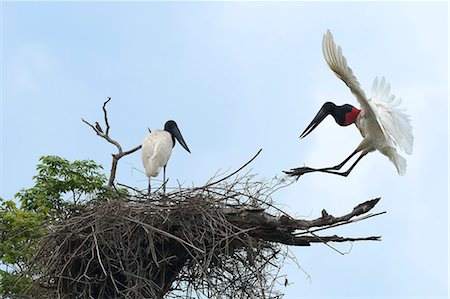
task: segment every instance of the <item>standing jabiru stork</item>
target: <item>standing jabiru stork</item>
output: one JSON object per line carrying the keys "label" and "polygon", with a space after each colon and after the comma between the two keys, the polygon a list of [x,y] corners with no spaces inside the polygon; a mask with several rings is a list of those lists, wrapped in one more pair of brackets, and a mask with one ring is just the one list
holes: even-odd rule
{"label": "standing jabiru stork", "polygon": [[171,155],[174,146],[177,139],[183,148],[190,153],[190,151],[182,136],[180,131],[175,121],[170,120],[165,123],[164,130],[155,130],[147,135],[142,145],[142,160],[148,180],[148,194],[150,194],[151,188],[151,177],[157,177],[162,167],[163,169],[163,191],[165,194],[166,174],[166,166]]}
{"label": "standing jabiru stork", "polygon": [[[370,152],[377,150],[389,158],[401,176],[406,172],[406,159],[397,153],[397,148],[401,149],[407,154],[412,154],[413,142],[412,128],[409,116],[404,113],[404,109],[398,107],[402,100],[390,94],[390,86],[383,77],[380,81],[376,77],[373,83],[372,90],[372,98],[367,98],[352,70],[348,65],[340,47],[335,44],[331,33],[329,29],[323,37],[322,48],[324,57],[328,65],[335,74],[339,78],[348,86],[360,104],[361,110],[348,104],[338,106],[331,102],[326,102],[299,138],[304,138],[314,130],[326,116],[332,115],[339,126],[347,126],[354,123],[362,135],[363,139],[356,149],[341,163],[333,167],[315,169],[307,167],[296,168],[285,172],[289,175],[298,177],[304,173],[317,171],[347,176],[361,159]],[[346,172],[338,172],[355,154],[362,152]]]}

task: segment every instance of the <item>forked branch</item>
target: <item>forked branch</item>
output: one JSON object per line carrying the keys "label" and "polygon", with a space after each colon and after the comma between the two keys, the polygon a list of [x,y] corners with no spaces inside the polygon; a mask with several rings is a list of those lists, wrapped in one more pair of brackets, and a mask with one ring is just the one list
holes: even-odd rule
{"label": "forked branch", "polygon": [[112,154],[112,164],[108,184],[109,188],[113,186],[116,174],[118,162],[122,157],[130,154],[140,149],[141,145],[135,147],[127,151],[123,151],[122,147],[119,142],[111,138],[109,134],[110,128],[106,107],[107,103],[112,99],[109,96],[105,102],[104,102],[102,107],[104,116],[104,121],[106,128],[105,132],[97,121],[94,126],[83,118],[81,120],[93,129],[96,134],[102,138],[106,139],[110,143],[116,146],[119,152]]}

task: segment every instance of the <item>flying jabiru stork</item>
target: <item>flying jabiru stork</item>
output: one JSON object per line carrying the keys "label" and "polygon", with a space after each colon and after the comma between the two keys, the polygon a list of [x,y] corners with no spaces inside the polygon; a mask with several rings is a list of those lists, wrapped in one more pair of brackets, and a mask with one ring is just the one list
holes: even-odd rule
{"label": "flying jabiru stork", "polygon": [[[313,120],[301,134],[300,138],[304,138],[314,130],[328,115],[332,115],[339,126],[347,126],[354,123],[362,135],[363,139],[357,147],[343,162],[333,167],[315,169],[307,167],[296,168],[285,172],[289,175],[298,177],[305,173],[317,171],[339,175],[346,177],[363,157],[370,152],[377,150],[388,157],[395,166],[400,175],[404,175],[406,170],[406,159],[397,153],[397,148],[401,149],[407,154],[412,154],[413,142],[412,128],[409,116],[404,113],[404,109],[400,108],[401,99],[390,94],[390,84],[385,81],[384,76],[380,81],[376,77],[373,83],[372,90],[372,98],[367,98],[352,70],[348,65],[340,47],[334,43],[332,33],[328,30],[323,38],[322,47],[324,57],[328,65],[335,74],[339,78],[346,84],[357,99],[362,109],[359,109],[348,104],[338,106],[331,102],[326,102],[321,108]],[[338,172],[349,160],[359,152],[362,152],[346,172]]]}
{"label": "flying jabiru stork", "polygon": [[157,177],[162,167],[163,169],[163,191],[165,194],[165,186],[166,182],[165,178],[166,174],[166,166],[171,155],[173,148],[175,145],[177,139],[181,145],[186,151],[190,153],[190,151],[182,136],[180,131],[175,121],[170,120],[165,123],[164,130],[155,130],[147,135],[142,145],[142,160],[148,180],[148,194],[150,194],[151,188],[151,177]]}

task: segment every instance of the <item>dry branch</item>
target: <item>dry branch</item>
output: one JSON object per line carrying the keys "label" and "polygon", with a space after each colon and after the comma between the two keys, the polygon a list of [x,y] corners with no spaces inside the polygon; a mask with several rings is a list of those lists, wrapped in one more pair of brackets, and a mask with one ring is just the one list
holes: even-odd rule
{"label": "dry branch", "polygon": [[376,236],[359,238],[347,238],[335,236],[317,237],[315,234],[311,236],[305,236],[294,233],[298,230],[303,230],[308,232],[315,227],[324,227],[329,228],[334,226],[339,223],[350,223],[351,219],[368,212],[377,204],[380,198],[376,198],[365,202],[355,207],[351,213],[338,217],[334,217],[330,215],[324,210],[322,212],[322,217],[313,220],[295,219],[285,215],[278,217],[269,214],[263,209],[256,209],[244,207],[234,208],[229,208],[223,211],[227,218],[227,220],[241,228],[254,228],[249,233],[251,236],[260,238],[266,241],[281,243],[287,245],[308,246],[312,243],[337,242],[374,240],[378,241],[381,237]]}
{"label": "dry branch", "polygon": [[112,155],[112,163],[109,180],[108,181],[108,186],[111,187],[113,186],[117,169],[118,162],[122,157],[130,154],[140,149],[141,145],[135,147],[127,151],[123,151],[122,147],[119,142],[111,138],[109,134],[110,128],[107,113],[106,107],[107,103],[112,99],[109,96],[105,102],[104,102],[102,107],[104,116],[104,121],[106,126],[106,130],[104,133],[102,128],[98,122],[95,122],[95,125],[93,125],[87,121],[82,118],[81,120],[93,129],[96,134],[101,137],[105,139],[110,143],[116,146],[118,150],[118,153]]}

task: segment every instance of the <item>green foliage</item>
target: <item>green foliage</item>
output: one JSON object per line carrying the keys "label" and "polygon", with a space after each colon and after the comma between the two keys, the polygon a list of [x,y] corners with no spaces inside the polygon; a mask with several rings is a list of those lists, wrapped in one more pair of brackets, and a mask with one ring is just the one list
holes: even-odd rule
{"label": "green foliage", "polygon": [[31,275],[27,275],[25,271],[26,266],[36,252],[38,240],[43,236],[46,231],[45,220],[46,217],[44,213],[17,208],[16,203],[11,200],[5,201],[0,198],[0,263],[7,266],[7,271],[0,270],[0,297],[3,296],[13,297],[18,294],[23,295],[31,295],[38,288],[31,283]]}
{"label": "green foliage", "polygon": [[[34,187],[20,191],[15,196],[21,203],[23,209],[38,212],[42,212],[51,217],[58,217],[72,204],[77,205],[83,200],[91,198],[108,191],[104,185],[106,181],[105,175],[99,172],[103,168],[91,160],[75,161],[71,163],[67,160],[56,156],[45,156],[40,159],[41,163],[37,167],[37,175],[33,176],[36,183]],[[70,201],[65,200],[66,197]]]}
{"label": "green foliage", "polygon": [[14,201],[0,199],[0,264],[8,266],[8,271],[0,270],[0,296],[14,297],[14,295],[36,295],[39,289],[31,283],[31,277],[37,274],[28,272],[27,266],[36,252],[39,240],[44,236],[49,226],[56,221],[70,209],[79,207],[85,202],[91,199],[98,199],[113,198],[117,192],[105,186],[106,178],[104,174],[100,172],[103,168],[91,160],[86,160],[70,162],[65,159],[55,156],[45,156],[40,159],[40,163],[36,167],[37,173],[34,177],[35,185],[31,188],[22,190],[14,196],[21,203],[19,208]]}
{"label": "green foliage", "polygon": [[23,264],[30,260],[35,251],[35,245],[33,241],[42,237],[45,232],[45,227],[42,225],[45,219],[45,215],[44,214],[17,208],[13,201],[0,201],[0,208],[0,261],[5,264]]}
{"label": "green foliage", "polygon": [[43,296],[46,291],[41,289],[33,284],[31,276],[23,276],[19,274],[15,273],[10,273],[4,270],[0,270],[0,299],[2,295],[6,298],[26,297],[30,298],[34,298],[38,297],[42,298],[46,298],[46,296]]}

